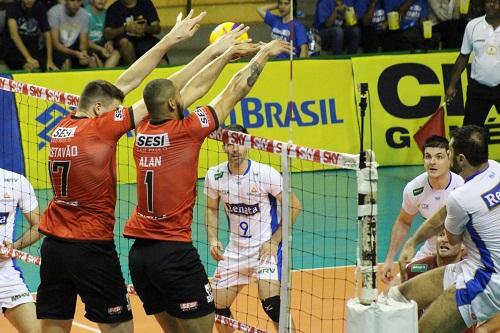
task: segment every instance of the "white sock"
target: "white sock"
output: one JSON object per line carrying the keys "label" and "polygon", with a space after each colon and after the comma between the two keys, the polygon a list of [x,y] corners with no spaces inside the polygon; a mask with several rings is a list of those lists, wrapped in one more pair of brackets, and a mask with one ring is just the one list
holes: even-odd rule
{"label": "white sock", "polygon": [[407,303],[409,303],[409,301],[400,291],[398,286],[394,286],[390,288],[388,294],[387,293],[388,298],[390,298],[398,302]]}

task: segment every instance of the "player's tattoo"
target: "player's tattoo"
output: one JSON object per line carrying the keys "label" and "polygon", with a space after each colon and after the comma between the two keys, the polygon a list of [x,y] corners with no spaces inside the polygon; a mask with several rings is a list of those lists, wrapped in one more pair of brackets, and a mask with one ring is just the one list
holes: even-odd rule
{"label": "player's tattoo", "polygon": [[253,86],[257,80],[262,70],[260,64],[256,63],[253,63],[250,69],[251,73],[247,80],[247,83],[249,87],[253,87]]}

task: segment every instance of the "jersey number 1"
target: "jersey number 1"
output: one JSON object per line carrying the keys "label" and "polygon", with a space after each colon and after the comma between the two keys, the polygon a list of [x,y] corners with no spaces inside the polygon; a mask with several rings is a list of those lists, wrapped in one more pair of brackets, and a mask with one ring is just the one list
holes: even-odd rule
{"label": "jersey number 1", "polygon": [[147,170],[145,175],[144,182],[146,185],[146,196],[147,208],[148,212],[152,213],[154,212],[153,201],[153,196],[154,176],[154,171],[152,170]]}
{"label": "jersey number 1", "polygon": [[[67,197],[68,195],[68,178],[70,166],[70,161],[49,161],[49,173],[51,180],[53,191],[56,196]],[[61,171],[61,180],[60,187],[58,188],[54,182],[53,174],[59,173]],[[58,193],[59,188],[60,190]]]}

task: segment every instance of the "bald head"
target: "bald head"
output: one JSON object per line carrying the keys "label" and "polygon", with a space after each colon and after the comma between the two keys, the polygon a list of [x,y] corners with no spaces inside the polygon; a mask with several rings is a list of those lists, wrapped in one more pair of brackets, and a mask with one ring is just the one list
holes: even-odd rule
{"label": "bald head", "polygon": [[180,104],[177,98],[178,91],[177,88],[173,83],[173,82],[167,79],[155,79],[148,83],[144,89],[143,96],[145,104],[152,119],[157,119],[162,117],[166,115],[173,110],[172,105],[169,104],[169,100],[176,105]]}

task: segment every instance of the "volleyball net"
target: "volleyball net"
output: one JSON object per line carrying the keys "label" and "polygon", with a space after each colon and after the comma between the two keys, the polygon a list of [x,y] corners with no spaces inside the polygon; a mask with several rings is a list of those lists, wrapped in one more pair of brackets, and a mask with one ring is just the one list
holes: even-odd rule
{"label": "volleyball net", "polygon": [[[276,214],[286,219],[290,227],[283,229],[284,251],[282,281],[287,293],[282,299],[282,306],[294,321],[297,332],[342,332],[345,324],[345,305],[347,300],[359,294],[367,304],[376,297],[376,210],[377,174],[374,155],[370,153],[364,155],[348,154],[301,146],[250,134],[220,130],[211,134],[202,147],[199,158],[196,204],[192,228],[193,242],[210,277],[214,276],[218,264],[210,255],[205,224],[206,198],[204,191],[204,178],[209,168],[227,162],[227,155],[223,148],[223,143],[241,145],[249,149],[249,159],[272,167],[282,174],[283,202],[288,202],[293,192],[301,202],[302,210],[295,224],[291,225],[288,212],[284,212],[278,204]],[[78,104],[78,96],[4,78],[0,78],[0,102],[2,106],[1,124],[4,135],[1,146],[2,168],[24,174],[34,187],[41,212],[53,197],[47,165],[50,136],[58,122]],[[135,133],[129,132],[120,139],[117,149],[117,191],[115,241],[124,276],[128,284],[132,283],[128,268],[128,251],[134,241],[122,237],[123,227],[136,205],[136,174],[132,151]],[[249,275],[251,283],[239,292],[231,307],[234,320],[218,316],[218,322],[245,332],[260,332],[273,331],[272,323],[262,308],[255,281],[256,271],[241,271],[241,275]],[[14,257],[18,258],[30,290],[35,291],[39,283],[39,241],[20,252],[8,252]],[[222,204],[219,210],[219,239],[224,246],[228,244],[231,233],[236,231],[230,229]],[[14,233],[16,238],[30,227],[18,211]],[[0,238],[11,236],[2,232]],[[251,188],[248,197],[256,189]],[[356,286],[359,275],[360,287]]]}

